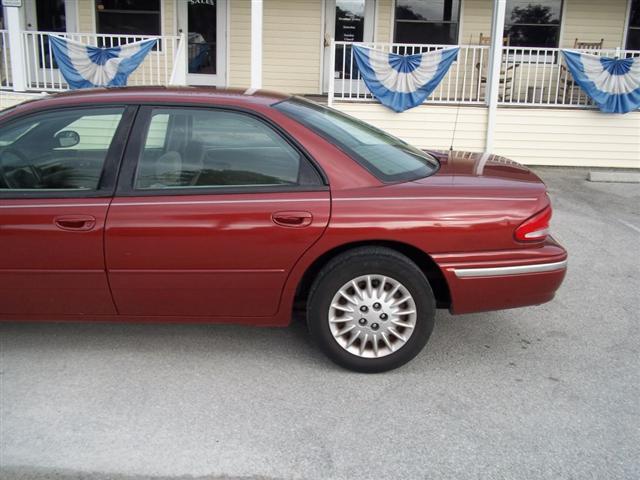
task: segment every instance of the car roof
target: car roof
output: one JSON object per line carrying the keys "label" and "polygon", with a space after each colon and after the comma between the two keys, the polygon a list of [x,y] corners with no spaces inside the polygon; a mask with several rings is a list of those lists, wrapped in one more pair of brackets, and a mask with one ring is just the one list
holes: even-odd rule
{"label": "car roof", "polygon": [[263,90],[247,89],[223,89],[212,87],[196,87],[192,86],[178,87],[172,87],[151,86],[149,87],[125,87],[84,89],[49,95],[22,103],[12,109],[13,113],[25,113],[29,111],[45,109],[63,106],[78,106],[102,104],[168,103],[175,104],[209,104],[230,105],[249,108],[259,106],[269,105],[287,99],[290,95]]}

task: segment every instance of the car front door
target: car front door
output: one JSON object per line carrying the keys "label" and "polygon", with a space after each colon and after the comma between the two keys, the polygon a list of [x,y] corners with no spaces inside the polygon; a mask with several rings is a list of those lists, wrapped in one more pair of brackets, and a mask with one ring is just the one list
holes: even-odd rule
{"label": "car front door", "polygon": [[246,112],[214,108],[142,107],[132,133],[116,195],[107,217],[106,258],[110,284],[120,314],[136,316],[243,317],[269,317],[277,312],[281,293],[286,277],[297,260],[322,234],[328,222],[330,210],[329,190],[311,161],[292,140],[264,120]]}
{"label": "car front door", "polygon": [[38,113],[4,123],[0,129],[0,316],[14,318],[25,316],[107,315],[116,313],[108,286],[104,260],[103,240],[105,219],[115,185],[116,171],[123,149],[123,141],[136,109],[123,107],[95,107],[89,108],[68,108]]}

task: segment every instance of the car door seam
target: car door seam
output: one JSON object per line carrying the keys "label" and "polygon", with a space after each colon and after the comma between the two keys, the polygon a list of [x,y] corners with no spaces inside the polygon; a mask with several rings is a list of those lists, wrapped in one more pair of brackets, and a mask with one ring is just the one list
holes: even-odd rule
{"label": "car door seam", "polygon": [[107,233],[109,214],[112,205],[115,198],[122,170],[123,163],[125,158],[132,132],[134,128],[140,109],[140,105],[130,105],[135,108],[126,133],[126,139],[120,152],[120,157],[115,165],[116,171],[113,188],[109,200],[106,205],[106,209],[102,237],[102,247],[104,268],[105,276],[111,299],[116,315],[120,315],[120,313],[112,288],[107,259]]}
{"label": "car door seam", "polygon": [[[297,260],[293,264],[290,269],[283,284],[280,294],[277,311],[273,316],[279,315],[283,306],[283,298],[292,274],[303,258],[324,236],[330,224],[332,216],[333,202],[332,192],[330,188],[328,192],[329,209],[326,223],[316,240],[309,245],[299,256]],[[299,280],[303,280],[301,276]]]}

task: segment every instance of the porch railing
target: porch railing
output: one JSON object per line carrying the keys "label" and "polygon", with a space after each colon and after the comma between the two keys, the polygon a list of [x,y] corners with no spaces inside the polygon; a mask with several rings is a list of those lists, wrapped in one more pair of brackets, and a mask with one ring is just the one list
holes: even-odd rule
{"label": "porch railing", "polygon": [[[593,104],[573,79],[567,67],[559,48],[503,47],[502,52],[500,74],[498,81],[498,101],[499,105],[592,108]],[[461,45],[458,57],[441,83],[425,102],[433,104],[486,104],[486,99],[489,64],[489,46],[471,45]],[[373,97],[362,80],[355,61],[351,42],[334,42],[334,73],[329,80],[330,101],[372,101]],[[451,45],[424,45],[377,43],[356,43],[360,45],[400,54],[416,54],[445,48]],[[616,49],[587,50],[591,54],[614,57],[640,57],[640,51]]]}
{"label": "porch railing", "polygon": [[58,69],[53,53],[49,45],[49,34],[59,35],[84,44],[103,47],[112,47],[149,39],[157,39],[158,43],[141,64],[128,79],[128,85],[169,85],[171,80],[173,71],[177,66],[177,58],[181,36],[141,36],[77,33],[65,33],[34,31],[26,31],[22,33],[26,72],[26,81],[28,90],[51,91],[69,90],[69,87]]}
{"label": "porch railing", "polygon": [[9,49],[8,30],[0,30],[0,90],[8,90],[12,88],[10,61]]}
{"label": "porch railing", "polygon": [[[575,107],[582,108],[593,106],[592,102],[574,80],[567,68],[564,56],[558,48],[503,47],[498,103],[506,105]],[[616,49],[584,50],[589,54],[612,57],[640,57],[640,51]]]}
{"label": "porch railing", "polygon": [[[462,45],[457,59],[434,92],[426,99],[430,103],[446,103],[481,104],[485,102],[487,69],[489,52],[489,46],[471,45]],[[333,85],[333,99],[351,101],[371,101],[373,97],[362,80],[361,75],[357,67],[351,42],[334,42],[334,74],[330,81]],[[451,45],[433,45],[386,43],[357,43],[360,45],[389,52],[406,55],[424,53],[451,47]]]}

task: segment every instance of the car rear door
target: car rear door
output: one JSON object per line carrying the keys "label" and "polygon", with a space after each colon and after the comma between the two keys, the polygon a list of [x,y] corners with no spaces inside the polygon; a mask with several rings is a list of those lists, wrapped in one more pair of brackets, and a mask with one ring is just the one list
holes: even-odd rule
{"label": "car rear door", "polygon": [[135,107],[93,107],[89,108],[67,108],[42,112],[9,121],[0,128],[0,316],[31,316],[101,315],[115,314],[115,309],[108,286],[104,261],[103,238],[106,214],[114,190],[118,164],[123,151],[126,134],[135,114]]}
{"label": "car rear door", "polygon": [[329,189],[308,157],[290,137],[262,118],[246,112],[226,109],[194,107],[148,107],[141,108],[128,146],[116,196],[109,211],[106,233],[106,258],[110,284],[120,314],[140,316],[237,317],[269,317],[277,312],[281,292],[288,273],[304,251],[320,238],[328,222],[330,211]]}

